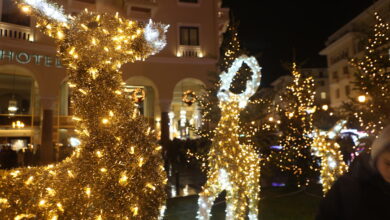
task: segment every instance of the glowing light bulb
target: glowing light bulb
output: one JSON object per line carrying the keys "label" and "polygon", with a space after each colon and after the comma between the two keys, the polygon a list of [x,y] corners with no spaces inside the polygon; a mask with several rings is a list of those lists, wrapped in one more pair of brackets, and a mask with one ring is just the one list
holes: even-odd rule
{"label": "glowing light bulb", "polygon": [[366,102],[366,96],[365,95],[362,95],[358,96],[358,100],[361,104],[362,103]]}
{"label": "glowing light bulb", "polygon": [[103,118],[102,121],[103,124],[108,124],[109,122],[110,121],[106,118]]}

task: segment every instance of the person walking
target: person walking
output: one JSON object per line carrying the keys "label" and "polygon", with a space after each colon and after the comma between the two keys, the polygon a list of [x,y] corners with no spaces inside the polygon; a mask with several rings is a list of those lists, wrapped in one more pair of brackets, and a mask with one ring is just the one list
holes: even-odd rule
{"label": "person walking", "polygon": [[373,141],[371,154],[364,154],[355,159],[354,163],[348,173],[340,177],[334,184],[329,192],[325,196],[320,205],[317,213],[316,220],[345,220],[390,219],[390,213],[389,209],[390,205],[390,126],[387,126],[382,132],[378,138]]}

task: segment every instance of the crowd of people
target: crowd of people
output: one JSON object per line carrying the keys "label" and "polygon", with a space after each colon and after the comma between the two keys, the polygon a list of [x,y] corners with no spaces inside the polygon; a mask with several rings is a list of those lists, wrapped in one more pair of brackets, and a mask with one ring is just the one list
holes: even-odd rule
{"label": "crowd of people", "polygon": [[20,150],[16,151],[11,148],[11,145],[4,145],[0,147],[0,169],[11,169],[19,167],[28,166],[33,166],[37,164],[39,160],[39,152],[34,150],[33,148],[24,148]]}
{"label": "crowd of people", "polygon": [[[35,166],[40,165],[40,146],[38,145],[35,147],[28,147],[17,150],[12,149],[11,144],[4,144],[0,146],[0,169],[11,169],[19,167]],[[70,156],[74,148],[69,146],[55,146],[54,149],[53,161],[57,162],[61,161],[67,157]]]}

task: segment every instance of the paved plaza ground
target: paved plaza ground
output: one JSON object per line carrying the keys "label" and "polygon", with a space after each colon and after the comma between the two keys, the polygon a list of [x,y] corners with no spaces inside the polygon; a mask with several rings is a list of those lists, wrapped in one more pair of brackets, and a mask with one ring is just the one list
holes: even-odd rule
{"label": "paved plaza ground", "polygon": [[[262,199],[260,203],[260,213],[259,220],[313,220],[321,198],[319,189],[314,188],[303,190],[293,190],[285,188],[270,188],[262,190]],[[168,207],[165,220],[187,220],[196,219],[197,205],[197,196],[193,195],[194,196],[180,197],[169,199],[168,203]],[[218,198],[212,210],[212,220],[225,220],[225,209],[226,205],[223,198]]]}

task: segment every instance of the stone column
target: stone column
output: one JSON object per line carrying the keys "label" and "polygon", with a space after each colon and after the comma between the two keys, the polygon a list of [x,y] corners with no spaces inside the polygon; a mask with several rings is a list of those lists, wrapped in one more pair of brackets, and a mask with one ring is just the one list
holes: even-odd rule
{"label": "stone column", "polygon": [[160,100],[161,116],[161,142],[163,146],[169,141],[169,135],[170,137],[169,130],[169,118],[168,114],[170,109],[170,105],[171,101],[169,100]]}
{"label": "stone column", "polygon": [[54,157],[53,128],[54,116],[53,118],[54,110],[54,105],[56,98],[54,97],[44,97],[46,98],[41,98],[42,115],[41,134],[41,145],[39,150],[40,154],[40,164],[44,165],[47,164],[54,162]]}
{"label": "stone column", "polygon": [[[164,167],[167,172],[167,175],[169,175],[169,167],[170,167],[167,153],[170,134],[169,131],[169,116],[168,114],[170,110],[170,105],[171,101],[169,100],[163,100],[159,100],[161,112],[161,119],[160,123],[161,133],[161,139],[160,141],[163,148]],[[170,184],[167,184],[166,191],[166,192],[169,196],[171,192],[170,188]],[[170,178],[172,177],[168,176],[169,180]],[[175,181],[174,180],[170,180],[171,183],[171,181]]]}

